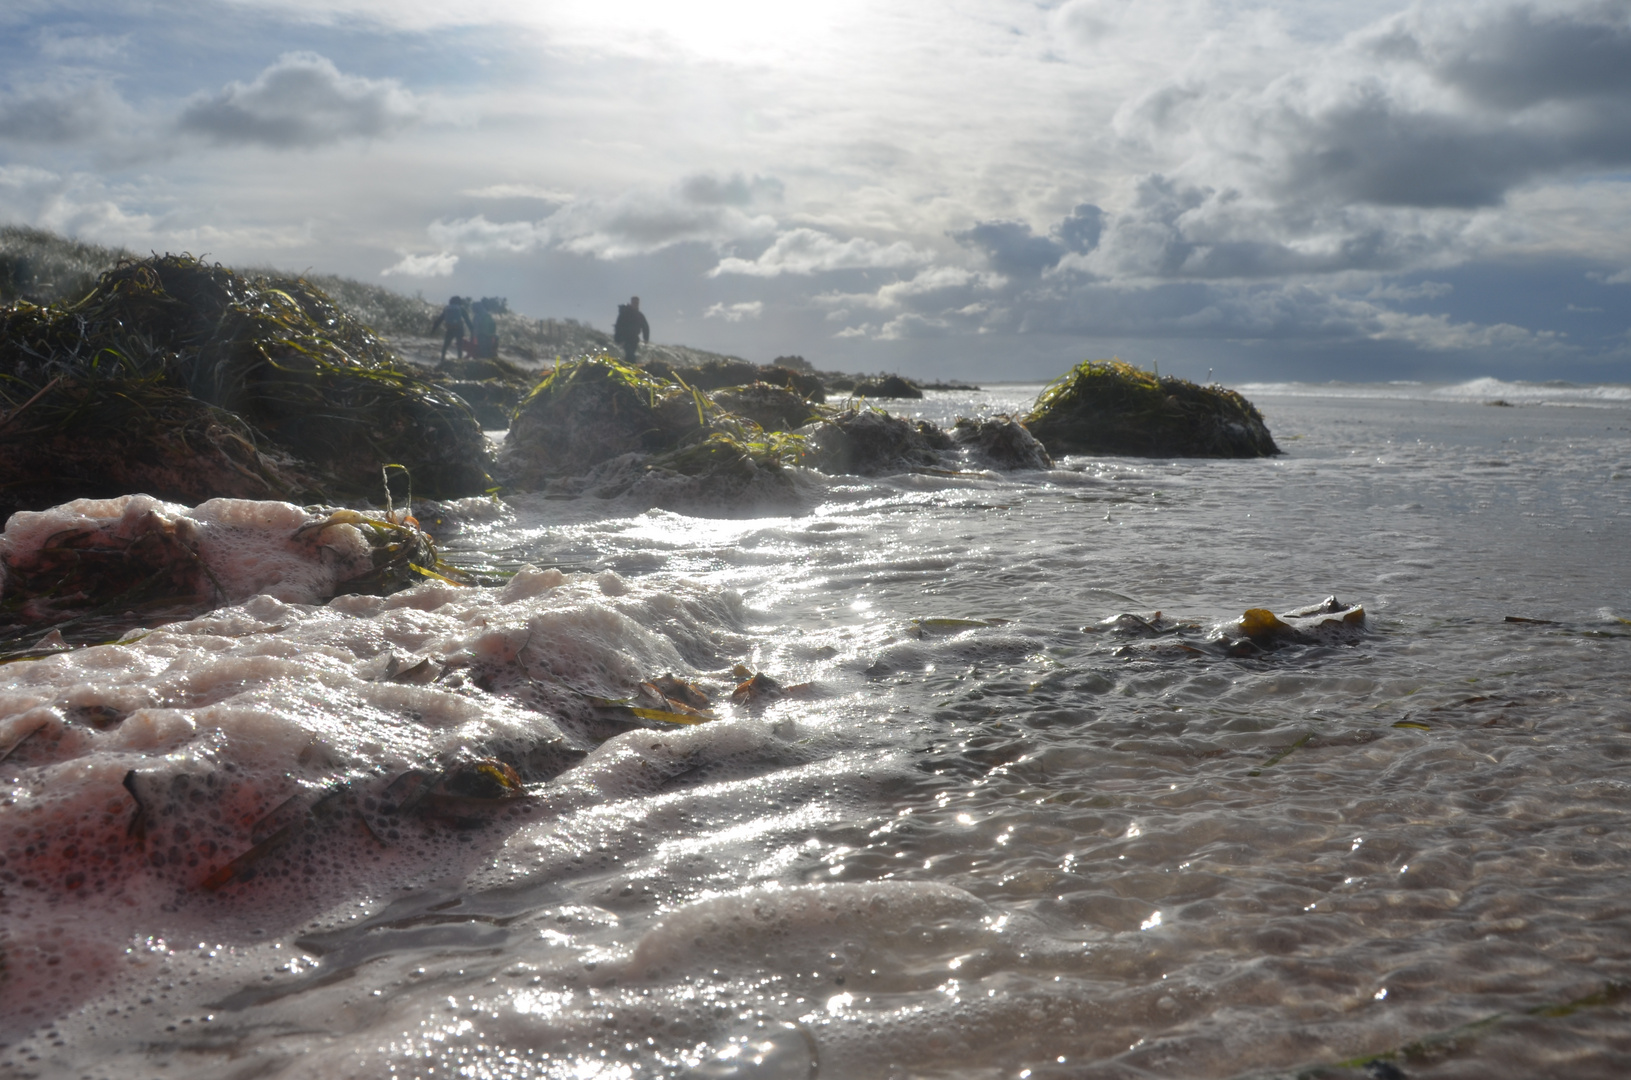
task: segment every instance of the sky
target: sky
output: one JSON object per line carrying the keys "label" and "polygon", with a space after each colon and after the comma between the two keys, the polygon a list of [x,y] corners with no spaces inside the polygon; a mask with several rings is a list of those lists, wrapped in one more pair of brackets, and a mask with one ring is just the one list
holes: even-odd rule
{"label": "sky", "polygon": [[656,339],[765,360],[801,354],[818,368],[993,380],[1049,379],[1082,359],[1115,356],[1168,373],[1225,381],[1515,378],[1631,383],[1631,0],[1451,0],[1411,5],[1375,0],[806,0],[494,0],[478,5],[420,0],[7,0],[0,8],[0,219],[143,252],[186,251],[232,265],[346,274],[440,302],[451,294],[508,297],[512,310],[610,327],[618,302],[638,293]]}

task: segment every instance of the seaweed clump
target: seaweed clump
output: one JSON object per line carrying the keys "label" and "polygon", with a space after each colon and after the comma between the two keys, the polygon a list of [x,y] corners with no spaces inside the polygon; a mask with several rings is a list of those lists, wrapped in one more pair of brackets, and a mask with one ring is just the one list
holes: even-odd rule
{"label": "seaweed clump", "polygon": [[619,462],[615,483],[599,488],[603,494],[621,494],[643,474],[654,473],[741,481],[797,463],[805,450],[801,436],[783,431],[768,431],[752,419],[729,411],[679,377],[664,377],[604,355],[562,363],[528,395],[517,411],[499,458],[499,469],[506,482],[522,490],[540,490],[563,478],[584,476],[597,471],[605,480],[607,463]]}
{"label": "seaweed clump", "polygon": [[376,491],[382,465],[405,465],[421,494],[452,498],[489,489],[487,445],[465,402],[407,369],[378,337],[304,280],[251,277],[180,254],[121,261],[74,302],[46,305],[20,301],[0,310],[0,499],[10,509],[42,507],[79,497],[106,497],[138,489],[188,503],[219,496],[333,501],[362,498]]}
{"label": "seaweed clump", "polygon": [[824,472],[876,476],[923,469],[943,469],[948,461],[942,454],[955,448],[951,439],[940,427],[925,421],[914,422],[875,408],[852,408],[829,416],[807,429],[810,448],[810,464]]}
{"label": "seaweed clump", "polygon": [[1108,453],[1146,456],[1257,457],[1280,454],[1258,410],[1236,391],[1217,386],[1201,386],[1183,379],[1155,375],[1118,360],[1084,362],[1045,388],[1023,423],[1051,454]]}

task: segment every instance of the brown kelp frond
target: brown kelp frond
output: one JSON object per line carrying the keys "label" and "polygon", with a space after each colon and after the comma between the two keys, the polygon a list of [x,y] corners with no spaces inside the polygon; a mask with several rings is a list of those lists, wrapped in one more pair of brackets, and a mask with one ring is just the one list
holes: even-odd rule
{"label": "brown kelp frond", "polygon": [[342,593],[385,596],[428,579],[461,586],[472,586],[480,583],[466,572],[443,559],[431,537],[406,510],[376,514],[347,509],[334,509],[321,521],[308,524],[295,532],[297,538],[342,524],[356,527],[367,541],[373,560],[373,572],[344,581]]}
{"label": "brown kelp frond", "polygon": [[[192,523],[150,514],[138,527],[122,534],[114,529],[66,528],[23,557],[4,559],[4,594],[0,598],[0,650],[9,651],[39,637],[45,626],[55,626],[60,633],[108,639],[133,626],[153,625],[198,614],[222,600],[218,582],[200,557]],[[5,631],[12,626],[29,628],[14,636]]]}
{"label": "brown kelp frond", "polygon": [[1237,392],[1217,386],[1201,386],[1182,378],[1156,376],[1117,359],[1084,362],[1045,387],[1022,423],[1053,453],[1092,452],[1197,456],[1261,456],[1279,453],[1257,409]]}

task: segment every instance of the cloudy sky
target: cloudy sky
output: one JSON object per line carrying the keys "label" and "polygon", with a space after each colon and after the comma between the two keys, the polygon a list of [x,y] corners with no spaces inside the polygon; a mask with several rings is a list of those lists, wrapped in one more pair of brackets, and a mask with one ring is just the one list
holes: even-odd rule
{"label": "cloudy sky", "polygon": [[1335,379],[1507,377],[1631,382],[1631,0],[1438,2],[1406,6],[1386,0],[823,0],[495,0],[479,5],[413,0],[8,0],[0,9],[0,218],[143,251],[186,250],[230,263],[345,273],[439,300],[451,293],[507,296],[515,310],[609,326],[618,300],[639,292],[657,338],[764,360],[794,352],[823,367],[1001,379],[1051,376],[1082,357],[1115,355],[1193,377]]}

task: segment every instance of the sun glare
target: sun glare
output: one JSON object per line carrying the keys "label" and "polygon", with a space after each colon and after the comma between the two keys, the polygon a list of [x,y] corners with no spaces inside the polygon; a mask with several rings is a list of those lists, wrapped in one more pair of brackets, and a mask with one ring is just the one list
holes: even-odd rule
{"label": "sun glare", "polygon": [[754,0],[706,0],[684,4],[652,0],[564,0],[546,9],[576,32],[601,39],[608,47],[669,49],[710,59],[755,62],[801,56],[831,40],[839,29],[854,20],[865,7],[856,0],[834,0],[805,4],[769,4]]}

